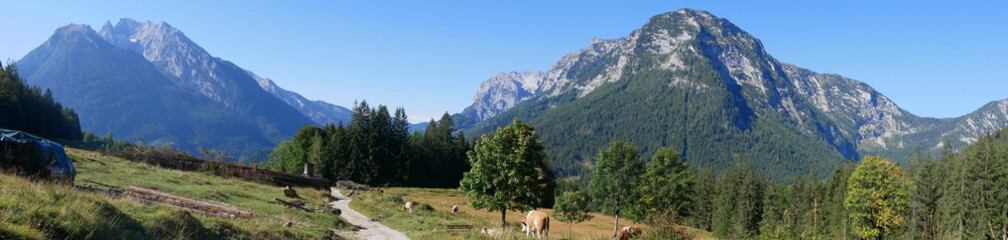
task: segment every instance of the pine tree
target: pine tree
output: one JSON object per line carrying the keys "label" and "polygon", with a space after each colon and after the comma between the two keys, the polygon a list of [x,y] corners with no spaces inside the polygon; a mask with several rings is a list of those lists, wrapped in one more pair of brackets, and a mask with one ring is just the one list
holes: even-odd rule
{"label": "pine tree", "polygon": [[841,238],[846,235],[846,231],[848,224],[848,214],[843,204],[847,195],[847,181],[857,165],[846,162],[837,164],[832,173],[823,183],[824,191],[826,195],[822,197],[823,200],[821,205],[822,221],[818,227],[818,231],[822,239],[834,239]]}
{"label": "pine tree", "polygon": [[694,204],[694,208],[690,218],[692,221],[692,225],[697,227],[706,231],[713,231],[713,220],[716,207],[715,199],[717,199],[717,180],[716,176],[711,168],[703,168],[697,171],[693,193],[691,197]]}
{"label": "pine tree", "polygon": [[693,175],[677,152],[671,148],[664,147],[657,150],[651,161],[647,165],[647,171],[642,178],[642,187],[641,192],[646,193],[642,195],[642,203],[639,205],[644,209],[639,213],[644,220],[650,217],[665,216],[675,212],[674,216],[689,216],[689,211],[692,207],[691,195],[693,194]]}
{"label": "pine tree", "polygon": [[400,186],[406,184],[409,173],[409,168],[413,165],[412,162],[415,158],[413,151],[412,146],[409,142],[410,135],[408,118],[403,108],[397,108],[395,114],[392,124],[392,131],[389,145],[392,152],[392,158],[395,159],[388,174],[395,176],[390,178],[390,182]]}
{"label": "pine tree", "polygon": [[937,204],[940,197],[940,180],[934,177],[936,163],[929,154],[925,155],[919,146],[913,150],[908,161],[910,164],[908,172],[917,187],[910,191],[910,210],[906,237],[913,239],[934,239],[936,231],[935,224],[935,220]]}

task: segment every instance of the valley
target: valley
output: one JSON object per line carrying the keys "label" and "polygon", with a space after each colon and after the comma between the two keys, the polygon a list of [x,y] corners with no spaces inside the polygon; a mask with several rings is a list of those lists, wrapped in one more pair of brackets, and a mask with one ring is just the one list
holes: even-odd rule
{"label": "valley", "polygon": [[[604,29],[556,19],[551,31],[520,32],[502,25],[467,25],[464,31],[439,29],[452,24],[425,22],[443,16],[427,15],[405,22],[399,17],[419,11],[370,13],[390,20],[348,24],[369,30],[363,35],[338,35],[347,26],[331,23],[337,12],[284,16],[329,19],[295,24],[207,22],[231,27],[212,29],[185,21],[194,38],[166,22],[124,18],[95,27],[73,23],[59,27],[21,58],[0,65],[0,233],[0,239],[532,239],[533,231],[559,239],[1006,239],[1008,229],[1008,99],[1001,97],[960,116],[937,118],[910,112],[872,85],[847,76],[802,67],[822,64],[780,61],[794,58],[794,51],[766,46],[756,33],[778,36],[758,14],[734,11],[710,11],[678,7],[649,14],[625,33],[604,32],[609,38],[583,38],[587,46],[554,58],[550,68],[525,71],[500,71],[480,83],[468,107],[453,110],[437,100],[466,86],[439,77],[487,72],[473,63],[513,59],[513,55],[471,57],[466,53],[485,48],[456,42],[518,44],[513,35],[542,41],[543,52],[553,31]],[[218,35],[251,30],[254,37],[224,41],[239,47],[224,51]],[[297,49],[306,59],[287,59],[275,49]],[[931,83],[900,78],[891,80],[913,89]],[[403,105],[424,106],[418,115],[428,119],[412,119]],[[244,59],[273,54],[272,66]],[[250,45],[260,38],[284,42],[276,45]],[[272,78],[257,73],[307,72]],[[487,15],[520,26],[540,25]],[[454,63],[431,67],[430,63],[452,57]],[[353,105],[337,105],[348,95],[353,95]],[[870,54],[907,54],[877,49]],[[394,38],[375,37],[401,30]],[[974,92],[998,86],[989,82]],[[513,53],[543,58],[542,53]],[[428,24],[404,30],[398,26]]]}

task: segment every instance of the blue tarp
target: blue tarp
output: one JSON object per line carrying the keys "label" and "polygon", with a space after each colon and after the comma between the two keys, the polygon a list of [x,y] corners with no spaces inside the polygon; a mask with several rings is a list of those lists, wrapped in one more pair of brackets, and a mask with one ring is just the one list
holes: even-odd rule
{"label": "blue tarp", "polygon": [[43,162],[37,163],[42,166],[49,171],[51,177],[57,178],[74,179],[76,172],[71,160],[67,156],[62,145],[30,134],[15,130],[0,129],[0,141],[10,142],[22,144],[33,144],[37,150],[39,155]]}

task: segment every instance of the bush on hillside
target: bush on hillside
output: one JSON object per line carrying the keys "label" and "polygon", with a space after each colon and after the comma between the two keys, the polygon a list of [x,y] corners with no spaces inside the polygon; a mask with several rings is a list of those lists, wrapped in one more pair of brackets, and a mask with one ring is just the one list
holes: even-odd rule
{"label": "bush on hillside", "polygon": [[678,214],[671,212],[672,213],[659,214],[655,214],[647,219],[648,221],[652,223],[650,228],[645,230],[641,239],[650,240],[648,239],[661,240],[685,240],[694,239],[694,237],[683,231],[682,227],[678,225]]}
{"label": "bush on hillside", "polygon": [[34,144],[28,143],[16,143],[4,141],[0,141],[0,170],[5,172],[12,173],[23,176],[30,176],[43,178],[47,176],[48,172],[40,162],[43,161],[38,153],[38,149]]}

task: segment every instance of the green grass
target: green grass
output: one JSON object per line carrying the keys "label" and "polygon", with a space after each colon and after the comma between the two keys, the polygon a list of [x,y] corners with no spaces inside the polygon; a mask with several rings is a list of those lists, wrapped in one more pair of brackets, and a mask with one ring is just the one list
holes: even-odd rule
{"label": "green grass", "polygon": [[[459,191],[451,189],[405,188],[390,188],[384,189],[385,193],[380,193],[373,191],[358,191],[352,196],[354,200],[350,203],[350,207],[367,216],[374,218],[378,216],[387,216],[380,222],[391,228],[402,232],[412,239],[468,239],[479,238],[479,228],[485,226],[492,226],[499,227],[499,222],[493,223],[480,216],[472,215],[463,211],[453,215],[449,213],[451,198],[465,198]],[[478,228],[468,233],[454,233],[450,234],[445,231],[446,225],[474,225]],[[414,210],[413,214],[406,213],[400,209],[406,201],[414,201]],[[341,191],[345,196],[350,192],[346,190]]]}
{"label": "green grass", "polygon": [[[391,228],[402,232],[413,239],[526,239],[517,224],[525,217],[525,213],[510,211],[506,214],[508,227],[496,237],[489,237],[479,233],[482,226],[500,231],[500,213],[472,209],[463,193],[455,189],[403,188],[385,188],[383,194],[375,191],[357,192],[350,197],[354,199],[350,204],[351,208],[370,217],[387,216],[380,222]],[[573,225],[573,239],[611,239],[613,219],[609,216],[593,213],[593,220]],[[568,224],[552,218],[549,239],[567,239]],[[477,228],[469,232],[458,234],[450,234],[445,231],[446,225],[473,225]],[[709,233],[696,229],[678,226],[698,240],[714,239]],[[400,210],[406,200],[414,202],[414,213],[410,214]],[[455,215],[450,214],[449,209],[454,205],[459,205],[461,210]],[[621,224],[643,226],[646,232],[653,230],[646,226],[620,220]],[[538,209],[540,210],[552,215],[551,209]],[[342,190],[343,195],[349,194],[348,190]]]}
{"label": "green grass", "polygon": [[[280,205],[267,203],[275,198],[285,199],[280,187],[211,175],[203,172],[187,172],[164,169],[82,150],[68,149],[67,153],[75,162],[78,172],[76,185],[100,188],[109,188],[91,181],[123,188],[134,186],[148,188],[193,199],[220,202],[253,212],[252,217],[230,220],[186,213],[161,204],[145,205],[126,199],[112,198],[103,194],[81,190],[69,185],[30,181],[19,177],[0,174],[0,239],[243,239],[312,239],[333,238],[333,229],[346,230],[350,227],[335,215],[297,211]],[[299,195],[313,207],[322,207],[326,202],[325,191],[303,188],[295,188]],[[293,227],[285,227],[286,222],[294,222]]]}
{"label": "green grass", "polygon": [[44,239],[45,235],[41,232],[35,229],[33,229],[25,225],[16,225],[12,223],[5,221],[0,221],[0,239]]}

